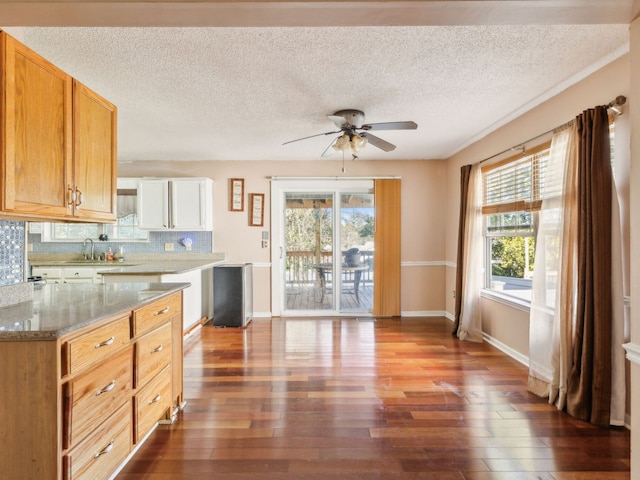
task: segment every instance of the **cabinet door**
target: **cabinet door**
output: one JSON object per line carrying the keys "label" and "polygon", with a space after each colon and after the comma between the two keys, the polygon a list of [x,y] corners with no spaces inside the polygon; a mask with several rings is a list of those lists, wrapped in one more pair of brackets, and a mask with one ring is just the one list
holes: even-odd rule
{"label": "cabinet door", "polygon": [[165,230],[169,228],[168,218],[169,214],[168,180],[156,179],[151,180],[141,180],[138,189],[138,214],[139,228],[151,230]]}
{"label": "cabinet door", "polygon": [[75,201],[73,215],[79,219],[97,221],[115,221],[117,178],[116,172],[117,154],[116,150],[117,114],[115,106],[77,81],[74,81],[73,98],[73,118],[74,144],[73,167]]}
{"label": "cabinet door", "polygon": [[1,66],[2,92],[0,96],[4,97],[2,116],[5,126],[2,140],[4,155],[0,155],[4,160],[1,209],[7,213],[25,218],[62,218],[69,214],[67,187],[72,187],[72,78],[49,62],[5,33],[0,33],[0,48],[4,52],[5,63]]}
{"label": "cabinet door", "polygon": [[172,219],[171,224],[171,228],[175,230],[188,231],[208,230],[211,229],[209,216],[211,216],[211,209],[207,207],[213,202],[211,198],[212,193],[211,188],[207,188],[211,183],[204,179],[186,179],[173,179],[170,184],[171,192],[171,213]]}

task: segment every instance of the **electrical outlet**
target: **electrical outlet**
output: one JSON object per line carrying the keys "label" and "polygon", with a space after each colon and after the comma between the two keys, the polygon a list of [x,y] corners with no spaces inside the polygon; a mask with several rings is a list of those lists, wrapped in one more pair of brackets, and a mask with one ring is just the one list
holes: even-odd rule
{"label": "electrical outlet", "polygon": [[190,245],[185,245],[185,249],[186,251],[190,251],[192,250],[192,246]]}
{"label": "electrical outlet", "polygon": [[165,242],[164,247],[165,252],[175,251],[174,250],[174,244],[172,243],[166,243]]}
{"label": "electrical outlet", "polygon": [[268,240],[262,240],[262,248],[268,248]]}

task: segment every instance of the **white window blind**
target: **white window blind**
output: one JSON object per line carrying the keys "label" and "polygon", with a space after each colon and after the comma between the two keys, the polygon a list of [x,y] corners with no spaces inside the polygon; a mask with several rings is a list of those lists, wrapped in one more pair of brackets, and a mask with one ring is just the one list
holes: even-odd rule
{"label": "white window blind", "polygon": [[550,144],[546,143],[535,149],[483,168],[483,214],[494,214],[523,211],[535,211],[539,210],[543,198],[557,194],[561,185],[557,185],[562,176],[546,174]]}

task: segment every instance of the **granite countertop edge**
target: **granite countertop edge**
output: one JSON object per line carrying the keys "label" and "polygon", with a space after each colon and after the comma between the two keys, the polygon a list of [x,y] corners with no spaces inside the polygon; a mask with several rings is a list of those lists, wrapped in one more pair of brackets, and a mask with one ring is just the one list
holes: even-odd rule
{"label": "granite countertop edge", "polygon": [[[186,282],[178,283],[129,283],[107,284],[71,284],[45,285],[35,291],[33,300],[0,308],[0,327],[5,327],[10,322],[39,322],[38,315],[45,315],[46,319],[54,324],[50,327],[42,327],[32,330],[8,330],[0,328],[0,346],[2,341],[31,340],[54,340],[106,319],[153,302],[161,298],[189,287],[191,283]],[[88,293],[99,300],[98,305],[87,302],[69,302],[69,298],[81,298]],[[104,306],[100,305],[109,294],[112,304]],[[69,304],[75,304],[72,314],[69,313]]]}
{"label": "granite countertop edge", "polygon": [[211,254],[175,255],[147,254],[135,254],[128,256],[124,262],[95,262],[83,261],[76,255],[37,255],[29,258],[31,265],[35,267],[58,267],[71,268],[86,267],[103,269],[98,274],[105,275],[143,275],[176,274],[186,273],[191,271],[206,269],[225,262],[225,253],[213,253]]}

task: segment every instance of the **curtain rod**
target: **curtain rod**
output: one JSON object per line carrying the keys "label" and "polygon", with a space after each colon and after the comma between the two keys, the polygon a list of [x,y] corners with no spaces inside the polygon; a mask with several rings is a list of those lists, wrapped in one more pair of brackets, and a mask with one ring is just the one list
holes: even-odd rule
{"label": "curtain rod", "polygon": [[[529,139],[493,155],[484,159],[479,162],[481,164],[496,157],[508,152],[516,150],[523,150],[525,145],[525,144],[551,133],[555,130],[561,126],[558,126]],[[622,110],[617,107],[624,105],[627,99],[624,95],[620,95],[606,105],[608,109],[612,110],[616,115],[622,115]]]}
{"label": "curtain rod", "polygon": [[267,178],[273,181],[284,180],[319,180],[323,181],[328,180],[343,180],[347,181],[352,180],[365,180],[388,179],[401,179],[401,176],[379,176],[357,177],[350,177],[328,176],[320,176],[316,177],[306,176],[269,176]]}

